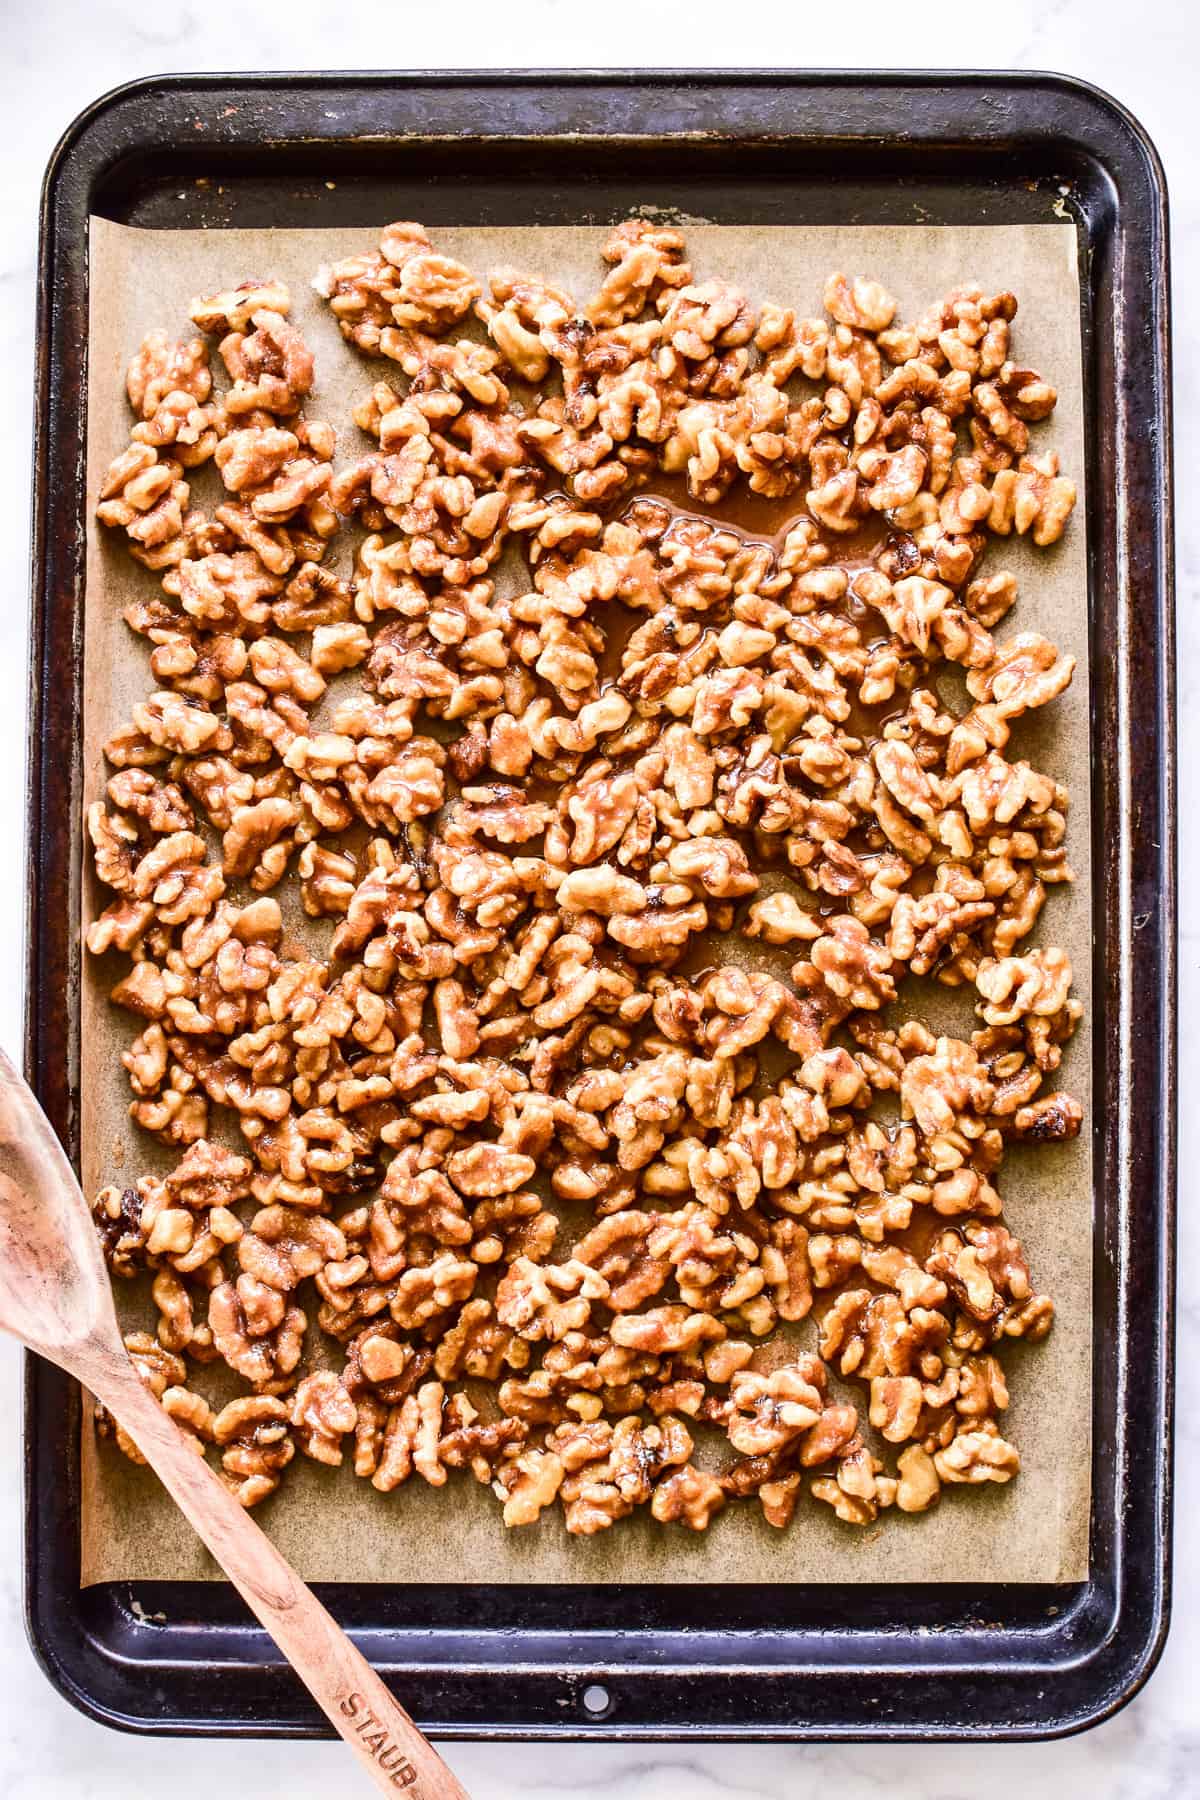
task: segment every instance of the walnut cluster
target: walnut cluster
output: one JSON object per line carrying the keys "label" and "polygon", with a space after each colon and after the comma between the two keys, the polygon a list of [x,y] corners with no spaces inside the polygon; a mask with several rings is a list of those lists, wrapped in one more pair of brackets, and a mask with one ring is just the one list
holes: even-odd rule
{"label": "walnut cluster", "polygon": [[[158,1332],[127,1339],[142,1377],[249,1506],[273,1492],[296,1451],[391,1488],[464,1468],[494,1489],[512,1527],[560,1504],[570,1533],[602,1531],[637,1508],[701,1531],[731,1498],[756,1495],[772,1526],[789,1522],[803,1482],[849,1524],[929,1507],[945,1485],[1008,1481],[1020,1459],[1002,1433],[1005,1340],[1045,1335],[1054,1312],[1002,1218],[998,1175],[1008,1142],[1054,1143],[1079,1131],[1080,1106],[1046,1085],[1081,1014],[1065,953],[1029,943],[1051,884],[1067,880],[1064,788],[1008,751],[1014,721],[1064,691],[1074,663],[1038,634],[993,635],[1017,600],[1013,576],[979,568],[988,535],[1061,536],[1076,494],[1029,430],[1054,410],[1054,388],[1010,354],[1016,298],[963,286],[908,327],[878,282],[832,275],[820,320],[693,276],[679,232],[632,220],[604,246],[607,273],[586,307],[543,280],[505,269],[482,284],[411,223],[388,226],[378,247],[319,272],[316,285],[354,348],[397,365],[354,413],[371,447],[336,463],[334,430],[306,414],[315,371],[279,283],[255,280],[192,305],[229,378],[217,394],[206,340],[149,335],[129,368],[132,440],[105,477],[98,510],[162,584],[127,610],[158,684],[106,746],[112,775],[87,814],[98,877],[116,895],[88,930],[89,950],[127,959],[111,998],[141,1023],[125,1055],[137,1124],[180,1153],[173,1172],[100,1192],[95,1215],[115,1274],[151,1271]],[[962,1039],[928,1030],[912,976],[971,993],[978,1026]],[[793,505],[774,540],[710,516],[745,492]],[[219,1358],[246,1390],[216,1414],[188,1379]],[[191,505],[194,471],[211,461],[225,493],[211,513]],[[355,526],[353,574],[333,574],[325,552]],[[965,671],[966,707],[938,695],[948,665]]]}

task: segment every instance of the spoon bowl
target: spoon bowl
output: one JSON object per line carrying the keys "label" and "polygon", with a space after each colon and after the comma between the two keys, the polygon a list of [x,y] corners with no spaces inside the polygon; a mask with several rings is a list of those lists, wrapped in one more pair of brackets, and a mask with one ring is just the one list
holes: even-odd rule
{"label": "spoon bowl", "polygon": [[29,1090],[6,1057],[0,1054],[0,1327],[55,1361],[75,1360],[89,1345],[103,1342],[111,1349],[122,1348],[110,1288],[93,1223],[75,1177],[56,1137]]}

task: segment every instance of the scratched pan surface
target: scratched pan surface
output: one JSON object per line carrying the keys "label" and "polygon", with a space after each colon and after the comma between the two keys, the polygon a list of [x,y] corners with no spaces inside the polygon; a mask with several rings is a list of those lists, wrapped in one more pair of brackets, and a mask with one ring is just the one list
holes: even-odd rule
{"label": "scratched pan surface", "polygon": [[[1169,1600],[1174,1087],[1173,623],[1165,190],[1156,155],[1134,121],[1096,91],[1051,75],[183,76],[132,85],[98,102],[69,129],[48,170],[42,222],[34,527],[27,1058],[30,1076],[69,1153],[78,1161],[78,916],[83,464],[89,213],[144,227],[377,225],[387,214],[438,223],[544,224],[616,221],[647,195],[721,223],[1020,223],[1074,218],[1079,232],[1087,409],[1095,889],[1095,1417],[1090,1579],[1072,1586],[324,1587],[321,1594],[426,1728],[452,1737],[1031,1737],[1073,1731],[1110,1713],[1146,1679],[1165,1638]],[[79,1393],[63,1375],[29,1358],[26,1421],[26,1584],[30,1637],[53,1682],[84,1711],[111,1724],[152,1732],[318,1735],[324,1725],[264,1636],[222,1584],[122,1584],[79,1590]],[[609,1695],[600,1715],[582,1704],[592,1682]]]}

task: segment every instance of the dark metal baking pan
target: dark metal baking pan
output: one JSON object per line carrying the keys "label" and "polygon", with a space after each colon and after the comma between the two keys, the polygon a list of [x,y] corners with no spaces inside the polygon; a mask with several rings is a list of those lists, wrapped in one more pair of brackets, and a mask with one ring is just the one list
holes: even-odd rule
{"label": "dark metal baking pan", "polygon": [[[154,227],[376,224],[400,215],[437,223],[607,223],[647,199],[738,224],[1076,221],[1079,241],[1087,402],[1095,916],[1095,1444],[1090,1579],[1072,1586],[449,1587],[329,1586],[322,1595],[427,1729],[452,1737],[1030,1738],[1078,1729],[1112,1712],[1146,1679],[1165,1638],[1169,1598],[1175,987],[1172,582],[1166,196],[1154,148],[1122,108],[1093,89],[1054,75],[693,74],[190,76],[135,83],[97,102],[69,129],[50,164],[43,198],[37,382],[27,1060],[31,1078],[68,1151],[78,1159],[80,727],[88,214]],[[92,1717],[138,1730],[314,1736],[325,1727],[264,1636],[224,1585],[134,1583],[79,1590],[79,1394],[65,1376],[31,1358],[27,1394],[26,1578],[30,1637],[53,1682]],[[588,1683],[602,1683],[609,1701],[598,1715],[582,1704]]]}

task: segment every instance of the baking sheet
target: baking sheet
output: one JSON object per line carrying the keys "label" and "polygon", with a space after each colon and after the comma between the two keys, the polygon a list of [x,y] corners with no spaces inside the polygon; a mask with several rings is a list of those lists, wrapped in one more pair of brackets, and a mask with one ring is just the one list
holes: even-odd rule
{"label": "baking sheet", "polygon": [[[1009,1151],[1000,1180],[1008,1225],[1026,1244],[1038,1288],[1054,1296],[1058,1322],[1044,1344],[1005,1350],[1012,1399],[1005,1430],[1022,1453],[1023,1473],[1004,1489],[948,1490],[932,1514],[911,1518],[892,1513],[864,1532],[839,1524],[827,1508],[805,1501],[786,1534],[770,1530],[755,1505],[730,1506],[704,1535],[665,1530],[640,1513],[594,1539],[569,1538],[556,1511],[531,1530],[505,1532],[495,1498],[465,1477],[438,1491],[415,1479],[386,1497],[352,1475],[297,1458],[279,1494],[255,1514],[306,1580],[413,1582],[1071,1582],[1087,1576],[1091,1441],[1091,1142],[1088,1128],[1072,1145]],[[967,279],[1018,293],[1015,352],[1057,385],[1060,403],[1048,427],[1035,428],[1035,445],[1056,447],[1082,498],[1061,544],[1039,552],[1026,540],[994,541],[984,568],[1011,568],[1021,584],[1018,604],[997,635],[1038,628],[1079,662],[1069,694],[1015,727],[1012,750],[1073,787],[1068,842],[1077,885],[1053,890],[1033,940],[1067,948],[1086,1015],[1057,1079],[1090,1109],[1091,880],[1088,794],[1087,612],[1080,323],[1075,226],[739,228],[688,223],[689,254],[699,279],[723,275],[751,292],[816,314],[826,274],[835,267],[875,275],[898,297],[903,320]],[[340,459],[365,447],[349,415],[376,372],[346,344],[309,284],[318,264],[366,247],[369,231],[144,231],[91,220],[88,415],[88,544],[85,610],[84,781],[88,800],[103,791],[102,743],[151,685],[146,641],[129,632],[120,615],[128,600],[157,584],[91,516],[102,474],[129,437],[124,368],[145,331],[157,326],[185,333],[189,298],[256,276],[278,275],[292,288],[293,316],[317,356],[317,389],[306,410],[338,426]],[[97,1440],[84,1419],[81,1581],[203,1579],[219,1573],[151,1475]],[[82,999],[82,1174],[86,1192],[177,1160],[131,1126],[121,1053],[137,1027],[105,999],[114,969],[85,958]],[[585,297],[598,285],[603,228],[439,228],[435,243],[480,272],[516,262]],[[927,986],[931,1022],[969,1032],[969,998]],[[144,1291],[134,1302],[118,1284],[128,1328],[153,1326],[153,1306]],[[85,870],[85,925],[107,897]],[[350,567],[353,534],[346,531],[333,555],[339,571]]]}

